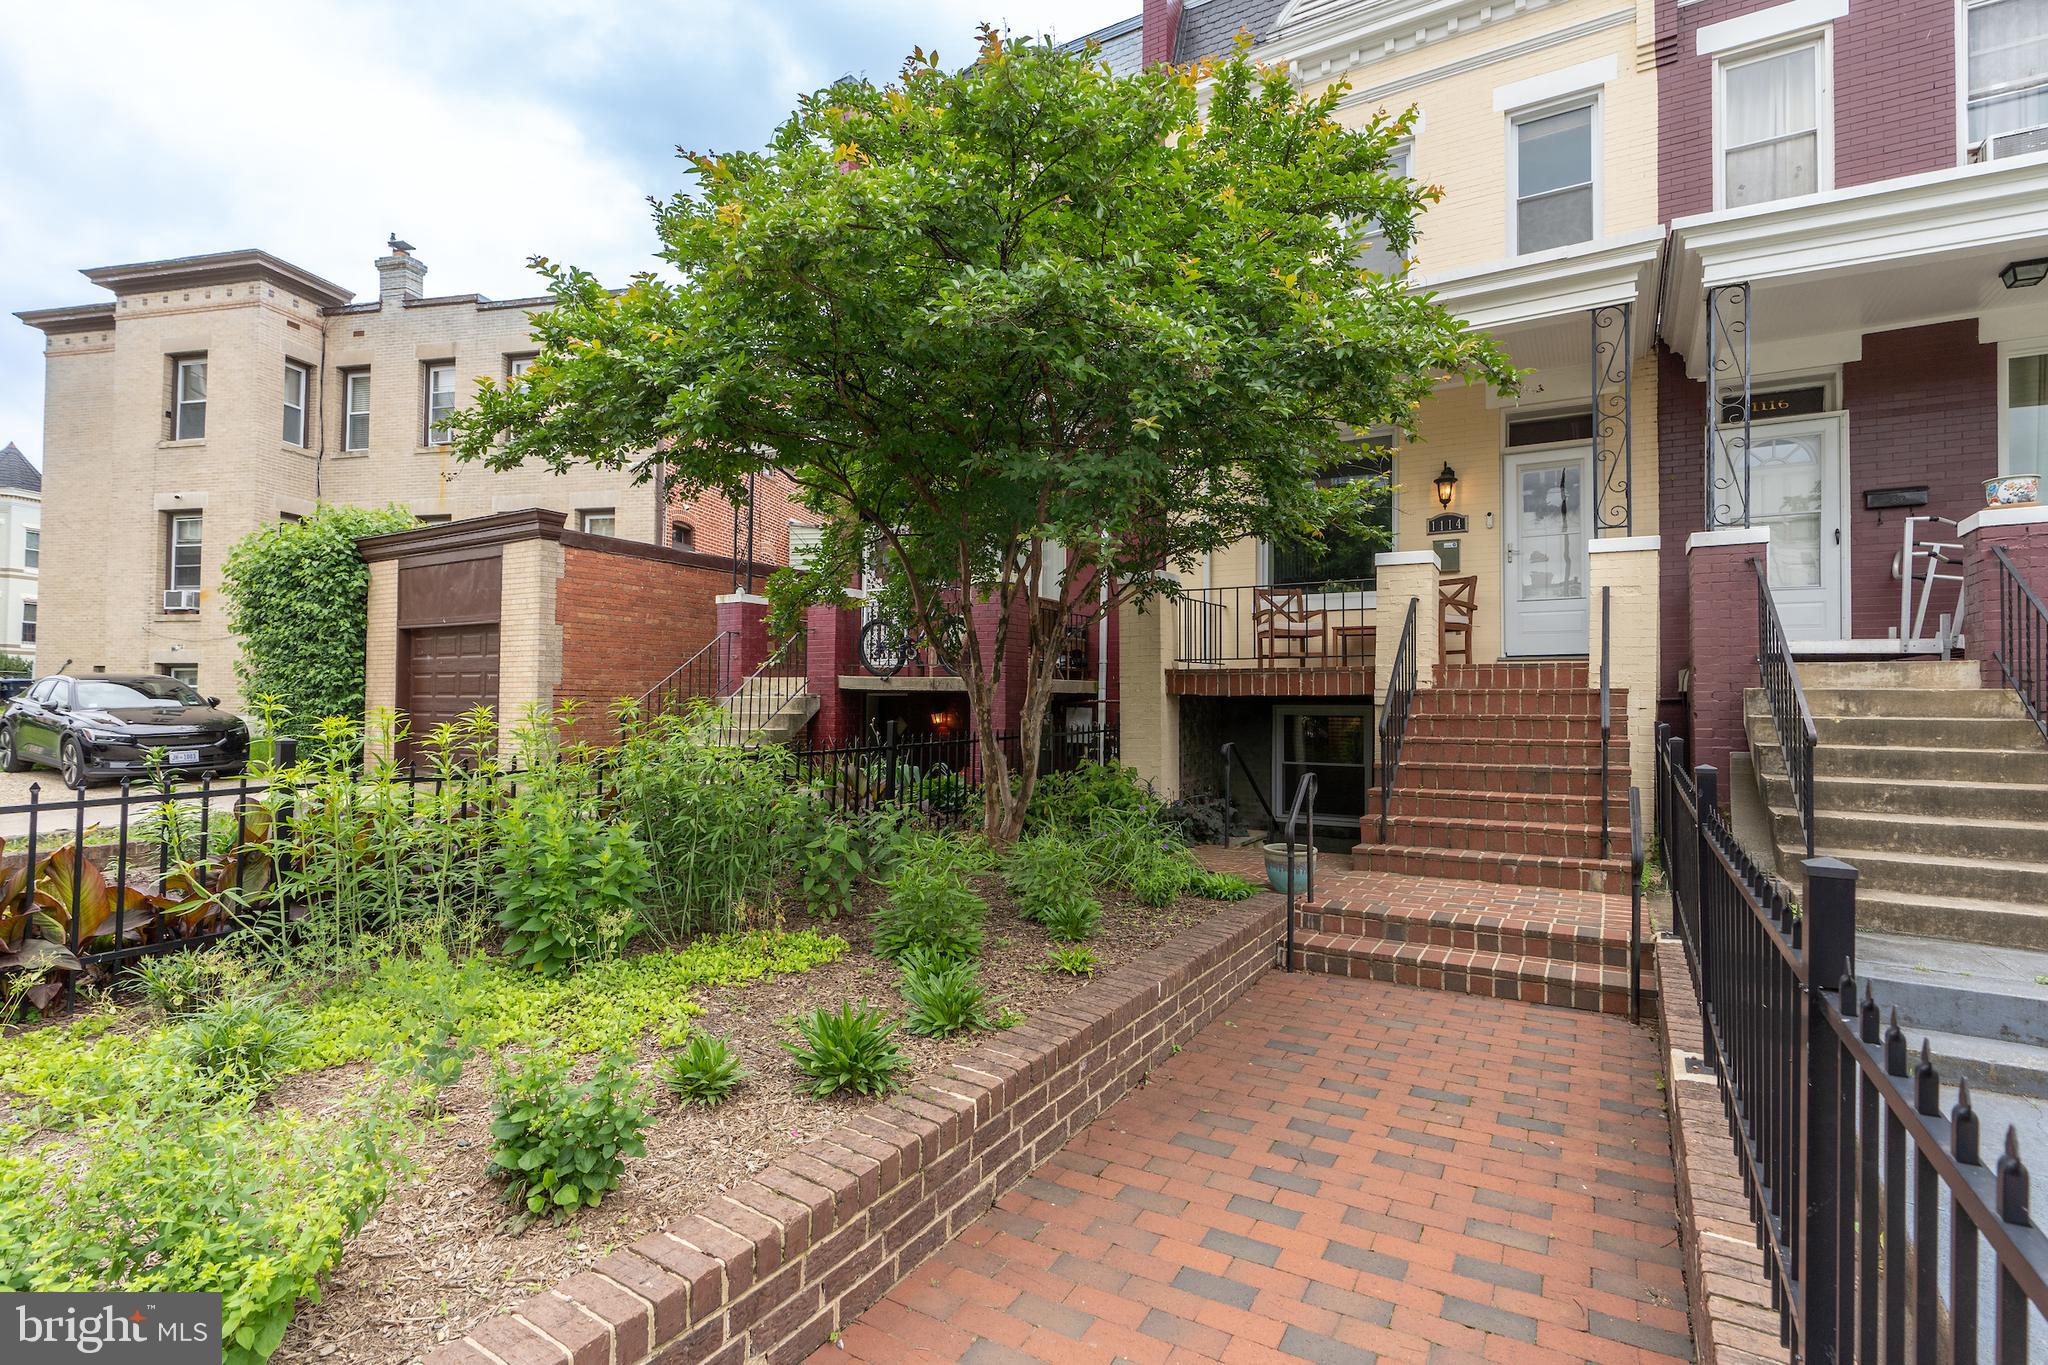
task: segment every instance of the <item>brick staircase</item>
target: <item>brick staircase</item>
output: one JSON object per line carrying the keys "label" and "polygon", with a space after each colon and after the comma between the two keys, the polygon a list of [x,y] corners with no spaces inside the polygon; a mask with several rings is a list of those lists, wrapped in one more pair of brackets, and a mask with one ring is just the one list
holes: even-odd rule
{"label": "brick staircase", "polygon": [[1399,874],[1622,895],[1628,891],[1628,761],[1626,692],[1612,690],[1608,811],[1612,835],[1609,857],[1601,857],[1599,694],[1584,663],[1537,662],[1441,668],[1434,688],[1416,693],[1398,763],[1386,839],[1380,840],[1379,793],[1370,791],[1355,856],[1359,867]]}

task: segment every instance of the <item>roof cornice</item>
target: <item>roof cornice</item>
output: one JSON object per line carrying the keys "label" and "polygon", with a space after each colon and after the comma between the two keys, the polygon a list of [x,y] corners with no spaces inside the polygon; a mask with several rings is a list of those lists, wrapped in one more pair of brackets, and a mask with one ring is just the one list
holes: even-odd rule
{"label": "roof cornice", "polygon": [[20,311],[13,314],[23,323],[49,334],[104,330],[114,325],[114,306],[111,302]]}
{"label": "roof cornice", "polygon": [[118,294],[141,293],[156,289],[187,288],[238,282],[253,276],[282,287],[317,304],[328,306],[346,304],[353,296],[352,292],[260,249],[243,249],[154,261],[90,268],[80,271],[92,282]]}
{"label": "roof cornice", "polygon": [[1298,77],[1309,81],[1342,74],[1376,58],[1453,39],[1539,11],[1564,0],[1521,0],[1507,5],[1498,0],[1368,0],[1364,3],[1332,4],[1327,0],[1291,0],[1277,18],[1259,54],[1263,61],[1291,63]]}
{"label": "roof cornice", "polygon": [[[1622,302],[1643,302],[1662,250],[1663,228],[1651,227],[1609,239],[1419,278],[1415,286],[1476,329],[1499,329]],[[1647,341],[1649,330],[1646,326],[1640,334]]]}

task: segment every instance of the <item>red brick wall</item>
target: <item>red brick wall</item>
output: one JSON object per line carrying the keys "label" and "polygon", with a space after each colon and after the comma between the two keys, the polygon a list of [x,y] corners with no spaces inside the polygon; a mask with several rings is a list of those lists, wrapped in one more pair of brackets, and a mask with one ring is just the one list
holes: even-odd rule
{"label": "red brick wall", "polygon": [[730,590],[730,568],[680,564],[665,558],[570,543],[564,538],[564,574],[558,582],[554,616],[562,632],[563,655],[561,681],[555,692],[557,704],[575,699],[584,703],[576,732],[580,737],[601,741],[613,733],[607,709],[618,697],[643,695],[710,640],[716,629],[713,598]]}
{"label": "red brick wall", "polygon": [[1684,732],[1683,712],[1671,700],[1678,697],[1678,674],[1690,657],[1691,585],[1685,550],[1688,535],[1704,527],[1704,462],[1705,384],[1687,378],[1683,360],[1660,345],[1656,357],[1658,368],[1659,531],[1662,548],[1660,555],[1660,657],[1658,718]]}
{"label": "red brick wall", "polygon": [[[795,487],[779,474],[763,475],[757,482],[754,534],[754,560],[780,566],[789,563],[789,526],[792,519],[803,524],[816,524],[816,517],[794,501]],[[732,504],[720,493],[704,492],[687,499],[672,493],[668,522],[688,524],[692,532],[692,547],[699,552],[729,556],[735,553]],[[746,535],[744,520],[740,529],[741,549]]]}
{"label": "red brick wall", "polygon": [[[2022,657],[2017,651],[2005,649],[2000,634],[2003,627],[1999,605],[2003,582],[1990,554],[1993,544],[2003,548],[2023,582],[2036,596],[2048,601],[2048,523],[1980,527],[1965,545],[1968,600],[1974,604],[1969,616],[1970,654],[1981,660],[1985,686],[2000,689],[2008,685],[1993,653],[2003,651],[2008,659]],[[2028,617],[2022,612],[2011,619],[2016,630],[2025,629]]]}
{"label": "red brick wall", "polygon": [[[1845,187],[1952,166],[1957,163],[1955,0],[1851,0],[1848,14],[1834,23],[1834,185]],[[1696,34],[1700,27],[1779,4],[1779,0],[1707,0],[1680,7],[1677,0],[1657,0],[1659,34],[1676,30],[1676,58],[1659,70],[1659,180],[1661,215],[1667,220],[1713,209],[1713,56],[1697,54]]]}
{"label": "red brick wall", "polygon": [[1720,801],[1728,804],[1728,754],[1750,749],[1743,723],[1745,689],[1758,685],[1756,578],[1750,559],[1768,565],[1768,545],[1749,543],[1723,546],[1703,546],[1685,553],[1694,601],[1716,603],[1716,610],[1693,613],[1690,628],[1690,656],[1692,663],[1690,761],[1696,765],[1712,765],[1721,776]]}
{"label": "red brick wall", "polygon": [[[1865,335],[1861,360],[1843,367],[1843,396],[1849,415],[1849,505],[1844,532],[1850,537],[1851,631],[1854,638],[1883,638],[1898,624],[1899,600],[1891,563],[1902,545],[1901,511],[1865,511],[1862,496],[1867,489],[1927,485],[1931,500],[1923,512],[1959,520],[1983,506],[1982,481],[1997,474],[1997,347],[1978,343],[1976,321],[1965,321]],[[1952,599],[1938,589],[1929,617]]]}

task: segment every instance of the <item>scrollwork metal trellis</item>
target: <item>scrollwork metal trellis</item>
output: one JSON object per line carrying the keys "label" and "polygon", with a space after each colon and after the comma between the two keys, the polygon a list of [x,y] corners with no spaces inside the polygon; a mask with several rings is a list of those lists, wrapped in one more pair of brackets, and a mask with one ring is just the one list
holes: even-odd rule
{"label": "scrollwork metal trellis", "polygon": [[[1710,288],[1707,295],[1706,508],[1708,529],[1750,525],[1751,371],[1750,286],[1745,282]],[[1739,422],[1723,421],[1725,413],[1739,402]]]}
{"label": "scrollwork metal trellis", "polygon": [[1625,302],[1590,309],[1592,414],[1595,449],[1595,536],[1615,530],[1624,536],[1632,534],[1632,306]]}

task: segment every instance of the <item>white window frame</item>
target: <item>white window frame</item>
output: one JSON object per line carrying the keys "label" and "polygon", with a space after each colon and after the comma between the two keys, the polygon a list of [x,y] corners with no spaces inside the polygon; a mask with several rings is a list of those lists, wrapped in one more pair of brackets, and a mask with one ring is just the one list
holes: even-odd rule
{"label": "white window frame", "polygon": [[[1381,553],[1390,553],[1400,549],[1401,491],[1400,462],[1405,449],[1398,432],[1387,428],[1374,428],[1360,444],[1382,443],[1388,454],[1387,495],[1388,545]],[[1334,610],[1377,609],[1378,595],[1376,586],[1373,590],[1329,593],[1317,592],[1306,594],[1311,606]],[[1259,587],[1273,586],[1273,545],[1262,538],[1256,544],[1254,569]]]}
{"label": "white window frame", "polygon": [[507,378],[516,377],[526,372],[537,358],[537,353],[508,353],[505,359]]}
{"label": "white window frame", "polygon": [[[1835,150],[1833,28],[1832,23],[1746,46],[1718,52],[1714,55],[1712,103],[1712,173],[1714,210],[1726,210],[1725,158],[1728,151],[1726,132],[1727,97],[1726,74],[1729,68],[1781,56],[1803,47],[1814,46],[1817,156],[1815,194],[1829,192],[1834,188]],[[1763,202],[1745,208],[1762,208]],[[1763,203],[1781,203],[1785,200],[1770,200]]]}
{"label": "white window frame", "polygon": [[[1271,760],[1270,779],[1276,792],[1285,790],[1288,794],[1275,800],[1290,800],[1293,792],[1285,787],[1285,722],[1289,717],[1338,716],[1362,716],[1367,730],[1368,760],[1365,766],[1368,793],[1379,762],[1374,726],[1377,720],[1377,708],[1370,698],[1352,702],[1338,703],[1281,704],[1273,706],[1271,721]],[[1336,813],[1318,816],[1318,825],[1344,828],[1356,824],[1356,819]]]}
{"label": "white window frame", "polygon": [[1512,257],[1524,254],[1519,242],[1519,130],[1522,124],[1584,108],[1590,109],[1591,233],[1584,241],[1541,250],[1565,250],[1601,240],[1604,217],[1604,87],[1595,87],[1505,111],[1506,208],[1508,255]]}
{"label": "white window frame", "polygon": [[[286,361],[285,366],[285,386],[283,398],[283,412],[287,417],[295,413],[297,417],[298,436],[295,441],[285,434],[283,442],[286,446],[303,449],[308,446],[307,411],[310,394],[310,368],[298,362]],[[298,385],[298,402],[292,402],[292,383],[295,377]]]}
{"label": "white window frame", "polygon": [[[166,554],[164,587],[166,591],[196,591],[200,589],[203,569],[204,519],[201,512],[180,512],[166,518]],[[189,584],[178,581],[177,553],[181,544],[189,544],[198,552],[191,567],[192,580]],[[181,542],[178,537],[179,525],[189,522],[198,525],[198,538],[189,542]]]}
{"label": "white window frame", "polygon": [[[428,363],[424,368],[424,407],[422,435],[422,445],[430,447],[444,446],[450,443],[446,417],[438,427],[435,420],[437,394],[445,393],[448,400],[444,413],[451,417],[456,408],[455,387],[455,366],[453,362]],[[444,377],[447,385],[444,391],[436,386]],[[438,430],[440,439],[435,439]]]}
{"label": "white window frame", "polygon": [[[342,449],[347,452],[362,451],[369,449],[370,430],[371,370],[366,368],[343,371]],[[363,418],[363,440],[359,443],[353,440],[353,419],[358,416]],[[356,405],[359,383],[361,388],[362,404],[359,409]]]}
{"label": "white window frame", "polygon": [[1968,164],[1972,145],[1969,134],[1969,57],[1968,12],[1989,0],[1957,0],[1955,11],[1956,101],[1957,165]]}
{"label": "white window frame", "polygon": [[2012,474],[2011,387],[2011,360],[2048,354],[2048,336],[2025,341],[2000,343],[1998,349],[1997,374],[1997,470],[2001,477]]}
{"label": "white window frame", "polygon": [[198,685],[198,664],[164,664],[158,666],[161,676],[183,683],[196,689]]}
{"label": "white window frame", "polygon": [[23,569],[39,571],[40,551],[40,527],[30,527],[25,529],[23,548]]}
{"label": "white window frame", "polygon": [[38,599],[24,599],[21,605],[21,614],[17,639],[24,644],[36,643]]}
{"label": "white window frame", "polygon": [[[577,529],[581,534],[617,537],[617,508],[589,508],[577,510]],[[608,521],[612,529],[600,531],[592,529],[591,523],[598,519]]]}
{"label": "white window frame", "polygon": [[[208,369],[208,356],[204,353],[173,358],[173,378],[172,439],[178,441],[197,441],[205,439],[206,411],[210,394],[210,373]],[[202,373],[205,391],[196,401],[185,398],[187,375],[195,367]],[[198,434],[186,435],[187,408],[198,408]]]}

